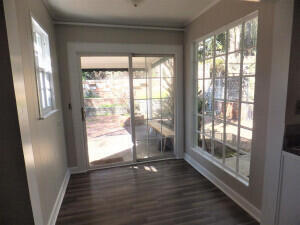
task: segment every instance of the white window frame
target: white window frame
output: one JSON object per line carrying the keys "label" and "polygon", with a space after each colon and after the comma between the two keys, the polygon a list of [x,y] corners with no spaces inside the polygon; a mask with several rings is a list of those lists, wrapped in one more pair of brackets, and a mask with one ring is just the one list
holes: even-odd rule
{"label": "white window frame", "polygon": [[[34,56],[35,66],[35,71],[37,90],[38,95],[39,115],[39,119],[44,119],[46,118],[56,111],[55,92],[54,90],[53,77],[51,58],[50,45],[49,37],[47,33],[33,17],[31,17],[32,27],[33,52]],[[49,58],[45,59],[46,65],[40,65],[39,62],[38,51],[36,48],[36,33],[41,37],[45,47],[40,50],[44,56]],[[48,82],[49,88],[46,88],[46,81],[48,77]],[[50,91],[50,99],[47,99],[47,95]]]}
{"label": "white window frame", "polygon": [[[244,43],[239,51],[228,52],[228,33],[230,29],[235,27],[238,25],[242,25],[242,34],[241,41],[243,41],[244,35],[244,26],[245,22],[258,17],[258,12],[256,11],[249,15],[240,19],[220,28],[215,31],[208,34],[198,39],[193,42],[193,100],[194,104],[193,109],[193,123],[192,150],[211,162],[215,165],[231,175],[247,186],[249,185],[249,178],[244,176],[239,173],[239,157],[237,157],[236,164],[236,171],[227,166],[224,161],[224,146],[223,149],[223,158],[221,162],[216,159],[214,155],[214,149],[212,146],[212,152],[208,153],[204,148],[198,146],[198,137],[199,133],[198,128],[198,104],[197,100],[198,98],[197,94],[198,90],[198,46],[200,42],[204,42],[208,38],[214,36],[213,52],[213,56],[208,59],[213,59],[213,73],[215,73],[215,58],[221,56],[225,56],[225,72],[226,74],[224,78],[225,79],[224,104],[225,109],[226,107],[227,75],[228,55],[237,52],[241,52],[241,57],[240,72],[239,76],[240,80],[239,101],[238,100],[239,108],[239,112],[237,128],[238,128],[237,145],[237,154],[239,154],[240,129],[247,129],[252,131],[252,137],[254,136],[253,133],[255,132],[254,127],[250,128],[242,126],[241,123],[241,104],[246,102],[242,100],[242,95],[241,86],[243,77],[256,77],[256,67],[254,76],[242,75],[244,54],[242,53],[244,49]],[[225,54],[215,55],[215,40],[216,36],[226,31],[226,47]],[[227,122],[225,117],[224,120],[224,126],[223,137],[225,134],[226,124],[230,124],[230,122]],[[215,75],[209,79],[211,79],[214,87],[215,83]],[[214,114],[214,107],[213,105],[212,121],[215,121]],[[204,121],[201,128],[201,132],[203,135],[204,126]],[[255,110],[255,97],[252,103],[254,108],[253,111]],[[203,74],[203,84],[207,78],[205,78],[205,74]],[[212,128],[212,139],[213,141],[214,131]],[[213,87],[213,102],[214,98],[215,92]],[[204,142],[203,136],[202,134],[202,147]],[[224,145],[225,147],[227,141],[223,140]],[[253,143],[251,145],[251,153],[253,149]],[[256,47],[256,60],[257,58],[257,45]],[[204,111],[204,106],[202,106],[202,111]],[[202,112],[202,116],[204,120],[204,115]],[[250,168],[251,166],[251,157],[250,159]],[[255,88],[254,94],[256,90]]]}

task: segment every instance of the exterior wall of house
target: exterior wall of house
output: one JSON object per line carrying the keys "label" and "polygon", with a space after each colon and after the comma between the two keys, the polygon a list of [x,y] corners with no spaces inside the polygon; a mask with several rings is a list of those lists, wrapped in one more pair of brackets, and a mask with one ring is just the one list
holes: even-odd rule
{"label": "exterior wall of house", "polygon": [[61,79],[62,88],[65,129],[68,153],[68,162],[70,167],[76,167],[76,151],[74,139],[72,119],[72,113],[67,106],[71,102],[70,97],[70,77],[68,69],[67,43],[71,42],[86,43],[110,43],[133,44],[152,44],[183,45],[183,32],[171,31],[146,30],[134,29],[110,28],[79,26],[59,25],[55,26],[57,41],[57,47],[59,63],[60,74],[62,74]]}
{"label": "exterior wall of house", "polygon": [[[264,169],[266,142],[268,108],[266,106],[268,103],[269,86],[271,74],[272,35],[273,19],[274,4],[270,1],[253,2],[230,0],[223,0],[203,14],[187,27],[184,36],[185,74],[185,149],[188,155],[197,161],[207,170],[250,203],[260,212],[262,204],[262,193],[264,177],[263,173]],[[201,37],[214,31],[228,24],[255,12],[258,11],[259,18],[258,23],[258,39],[257,46],[258,50],[257,61],[256,86],[256,95],[254,117],[254,123],[253,146],[251,162],[249,187],[244,184],[215,165],[204,158],[199,154],[192,150],[192,143],[193,131],[192,126],[193,110],[193,77],[192,64],[193,60],[192,56],[193,42]]]}
{"label": "exterior wall of house", "polygon": [[[65,140],[63,124],[63,120],[59,79],[56,54],[55,36],[55,32],[52,20],[42,0],[14,0],[15,9],[11,9],[5,13],[9,18],[11,23],[14,21],[14,26],[9,28],[17,30],[18,41],[15,36],[9,36],[11,50],[14,50],[15,46],[20,46],[20,55],[13,55],[12,58],[17,60],[15,67],[20,68],[18,80],[24,80],[24,84],[17,83],[16,95],[21,97],[17,100],[18,108],[20,111],[20,120],[23,148],[32,148],[33,158],[29,158],[29,153],[24,151],[24,155],[29,186],[33,184],[32,180],[35,175],[37,185],[37,189],[32,190],[30,198],[32,202],[40,202],[40,206],[33,207],[34,214],[41,210],[40,214],[35,217],[36,224],[48,224],[51,213],[67,171],[67,166]],[[42,27],[47,31],[49,36],[56,101],[58,111],[43,120],[39,120],[39,112],[37,88],[36,84],[34,56],[31,20],[31,14]],[[22,125],[26,119],[25,112],[28,119],[28,126],[22,130]],[[21,85],[25,85],[25,92],[20,90]],[[17,19],[9,17],[15,12]],[[13,0],[8,0],[6,5],[12,4]],[[29,173],[30,170],[34,174],[33,178]]]}

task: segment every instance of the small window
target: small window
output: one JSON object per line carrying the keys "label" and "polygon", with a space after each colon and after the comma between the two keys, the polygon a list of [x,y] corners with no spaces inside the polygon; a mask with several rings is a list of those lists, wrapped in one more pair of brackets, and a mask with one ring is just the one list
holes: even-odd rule
{"label": "small window", "polygon": [[51,60],[50,50],[49,39],[48,35],[42,27],[32,18],[33,43],[34,47],[35,66],[38,91],[39,106],[40,114],[40,118],[44,118],[55,109],[55,98],[54,93],[53,78]]}
{"label": "small window", "polygon": [[208,155],[209,158],[226,170],[231,172],[248,181],[250,174],[250,163],[252,146],[253,124],[253,117],[255,98],[256,54],[258,17],[254,15],[241,20],[203,38],[196,42],[194,51],[195,59],[195,81],[194,98],[195,105],[194,110],[194,147],[202,153]]}

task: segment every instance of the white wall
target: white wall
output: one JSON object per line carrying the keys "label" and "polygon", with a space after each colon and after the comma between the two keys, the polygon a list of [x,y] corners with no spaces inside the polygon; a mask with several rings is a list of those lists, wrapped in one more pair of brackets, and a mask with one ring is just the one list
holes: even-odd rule
{"label": "white wall", "polygon": [[145,30],[135,29],[113,28],[90,27],[84,26],[56,25],[57,44],[59,64],[61,79],[63,99],[63,104],[65,125],[65,129],[68,152],[68,162],[70,167],[76,167],[77,166],[76,150],[74,137],[74,133],[72,125],[72,112],[68,109],[68,105],[71,101],[70,92],[70,76],[68,68],[67,43],[73,42],[78,43],[109,43],[132,44],[155,44],[178,45],[183,45],[183,32],[173,31]]}
{"label": "white wall", "polygon": [[[267,116],[268,110],[266,106],[268,102],[269,85],[271,73],[272,36],[273,16],[274,3],[268,2],[259,3],[231,0],[223,0],[195,20],[195,21],[186,28],[184,39],[185,47],[185,145],[187,154],[197,161],[207,170],[226,185],[251,204],[255,208],[260,211],[262,203],[262,193],[264,174],[263,175],[264,167],[267,124]],[[221,27],[250,14],[257,10],[259,15],[258,40],[258,46],[256,84],[256,97],[254,117],[253,152],[252,152],[249,187],[245,185],[221,169],[205,159],[197,153],[191,150],[193,133],[192,126],[193,93],[192,52],[192,47],[193,41],[207,34],[216,30]]]}
{"label": "white wall", "polygon": [[[32,171],[32,177],[28,177],[31,186],[34,179],[38,186],[30,193],[32,202],[39,202],[40,206],[37,204],[33,207],[35,216],[41,218],[35,218],[36,224],[48,224],[49,219],[67,170],[66,152],[61,103],[61,98],[58,73],[56,52],[54,26],[47,10],[41,0],[15,0],[15,10],[12,6],[12,0],[9,0],[9,5],[6,0],[6,9],[10,10],[6,15],[16,14],[17,18],[13,25],[14,31],[9,33],[13,35],[18,34],[18,38],[9,36],[12,57],[14,58],[13,71],[19,73],[13,78],[17,77],[17,84],[16,92],[18,108],[20,111],[19,116],[23,146],[28,151],[24,153],[25,162],[28,170]],[[54,81],[57,108],[60,110],[44,120],[38,120],[39,114],[37,91],[35,76],[35,72],[31,23],[31,13],[49,35]],[[16,46],[20,46],[20,51],[14,48]],[[25,93],[21,86],[25,85]],[[33,154],[33,158],[29,156],[31,151]],[[10,19],[16,19],[11,16]],[[25,123],[25,127],[21,126]],[[40,210],[40,214],[36,213]]]}

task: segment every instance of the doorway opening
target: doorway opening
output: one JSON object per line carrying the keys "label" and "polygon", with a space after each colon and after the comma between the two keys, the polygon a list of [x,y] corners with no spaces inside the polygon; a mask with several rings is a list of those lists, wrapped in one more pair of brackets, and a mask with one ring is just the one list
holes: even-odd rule
{"label": "doorway opening", "polygon": [[173,56],[146,56],[81,56],[82,105],[82,111],[86,141],[86,145],[90,167],[103,167],[133,163],[139,161],[169,158],[174,158],[175,119],[175,80],[174,65],[175,61]]}

